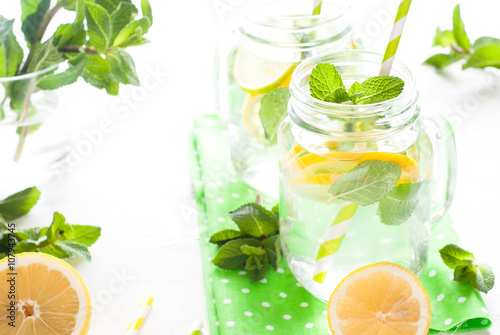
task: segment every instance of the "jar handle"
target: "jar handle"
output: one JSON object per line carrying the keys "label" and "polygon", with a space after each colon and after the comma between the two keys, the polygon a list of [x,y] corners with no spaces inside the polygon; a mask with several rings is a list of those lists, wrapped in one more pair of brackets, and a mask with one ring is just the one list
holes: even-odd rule
{"label": "jar handle", "polygon": [[453,129],[448,120],[441,116],[426,117],[423,122],[425,131],[430,138],[433,148],[433,167],[432,190],[432,214],[431,223],[434,224],[444,216],[451,205],[455,191],[457,166],[457,159],[455,141]]}

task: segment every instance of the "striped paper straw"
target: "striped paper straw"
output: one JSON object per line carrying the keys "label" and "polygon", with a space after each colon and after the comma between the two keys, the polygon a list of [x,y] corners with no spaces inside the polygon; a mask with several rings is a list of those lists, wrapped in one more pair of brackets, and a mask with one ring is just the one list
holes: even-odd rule
{"label": "striped paper straw", "polygon": [[344,202],[339,212],[324,236],[317,256],[314,269],[313,280],[319,283],[324,283],[327,274],[333,262],[335,255],[339,248],[349,228],[358,205],[350,202]]}
{"label": "striped paper straw", "polygon": [[411,0],[401,0],[393,27],[389,41],[384,56],[379,75],[388,75],[392,67],[401,36],[409,9],[410,8]]}
{"label": "striped paper straw", "polygon": [[313,15],[319,15],[321,11],[322,1],[323,0],[314,0],[313,3]]}
{"label": "striped paper straw", "polygon": [[188,335],[202,335],[202,330],[204,325],[203,324],[201,321],[197,320],[190,328],[187,334]]}
{"label": "striped paper straw", "polygon": [[141,303],[133,321],[130,324],[126,331],[125,335],[135,335],[139,334],[141,328],[144,322],[144,321],[152,307],[153,299],[152,297],[148,296],[149,297],[145,297]]}

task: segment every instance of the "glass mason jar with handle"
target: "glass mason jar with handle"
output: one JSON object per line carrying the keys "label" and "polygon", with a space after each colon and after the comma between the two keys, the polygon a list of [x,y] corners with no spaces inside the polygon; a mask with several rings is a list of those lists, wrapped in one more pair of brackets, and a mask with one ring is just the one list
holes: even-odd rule
{"label": "glass mason jar with handle", "polygon": [[289,96],[288,85],[293,71],[300,62],[307,58],[321,53],[358,47],[351,39],[351,29],[346,1],[324,1],[321,15],[312,16],[312,1],[294,0],[268,0],[258,2],[244,19],[238,30],[223,38],[218,47],[216,57],[216,70],[217,103],[219,116],[228,122],[231,141],[231,149],[232,161],[241,178],[250,185],[271,195],[278,197],[278,153],[276,143],[276,133],[279,125],[285,116]]}
{"label": "glass mason jar with handle", "polygon": [[[451,201],[454,189],[456,164],[454,139],[451,127],[444,119],[424,119],[420,114],[417,91],[413,74],[402,64],[395,61],[391,74],[405,80],[404,91],[396,98],[382,102],[364,105],[350,105],[329,103],[313,98],[309,91],[309,80],[312,69],[319,63],[332,63],[341,75],[346,87],[378,74],[383,55],[360,51],[341,51],[318,56],[305,61],[295,69],[290,85],[291,96],[288,110],[289,116],[283,121],[278,132],[278,143],[280,158],[280,231],[283,252],[292,271],[300,283],[317,298],[327,301],[337,284],[350,272],[364,265],[384,261],[399,263],[421,276],[426,266],[431,224],[444,214]],[[439,173],[439,179],[433,178],[433,173]],[[433,206],[433,198],[439,204]]]}

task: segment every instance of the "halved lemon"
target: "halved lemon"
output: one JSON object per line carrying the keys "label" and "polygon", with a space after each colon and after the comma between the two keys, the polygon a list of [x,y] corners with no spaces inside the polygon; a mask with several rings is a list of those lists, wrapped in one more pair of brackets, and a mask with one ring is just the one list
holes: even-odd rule
{"label": "halved lemon", "polygon": [[431,304],[427,293],[417,277],[408,269],[400,265],[387,262],[383,262],[366,266],[356,270],[343,279],[331,296],[328,305],[328,319],[331,332],[336,335],[427,335],[431,320]]}
{"label": "halved lemon", "polygon": [[291,75],[298,63],[283,63],[271,61],[257,56],[250,52],[240,45],[237,50],[234,63],[233,74],[236,81],[242,90],[253,95],[264,94],[279,88],[287,80],[286,86],[288,85]]}
{"label": "halved lemon", "polygon": [[[12,275],[13,271],[9,267],[7,258],[0,260],[0,325],[0,335],[86,335],[89,330],[92,311],[88,290],[79,274],[67,263],[55,257],[46,254],[36,253],[22,253],[15,256],[15,271],[16,275]],[[7,326],[9,322],[14,322],[15,327]]]}

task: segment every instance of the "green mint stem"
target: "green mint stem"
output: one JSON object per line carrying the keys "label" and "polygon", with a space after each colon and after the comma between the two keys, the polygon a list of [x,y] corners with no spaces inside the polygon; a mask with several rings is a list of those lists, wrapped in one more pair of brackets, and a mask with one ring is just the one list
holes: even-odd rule
{"label": "green mint stem", "polygon": [[470,54],[469,52],[457,46],[452,44],[451,47],[452,50],[459,54],[466,55],[466,54]]}
{"label": "green mint stem", "polygon": [[37,43],[41,41],[46,30],[50,22],[55,15],[62,7],[58,2],[52,9],[47,12],[42,21],[37,31],[34,43],[32,44],[26,61],[21,69],[20,73],[26,73],[33,58],[35,54],[36,48]]}
{"label": "green mint stem", "polygon": [[[14,158],[14,162],[18,162],[21,156],[26,139],[27,134],[28,136],[29,130],[29,126],[24,126],[26,127],[23,127],[21,132],[19,135],[19,139]],[[30,103],[31,96],[36,86],[36,81],[29,90],[30,90],[29,94],[27,94],[26,99],[22,113],[20,116],[19,121],[21,123],[25,121],[29,113],[31,102]]]}
{"label": "green mint stem", "polygon": [[99,53],[98,51],[94,49],[81,47],[77,46],[66,46],[59,49],[61,52],[68,53],[78,53],[85,52],[86,54],[93,55],[99,55]]}

